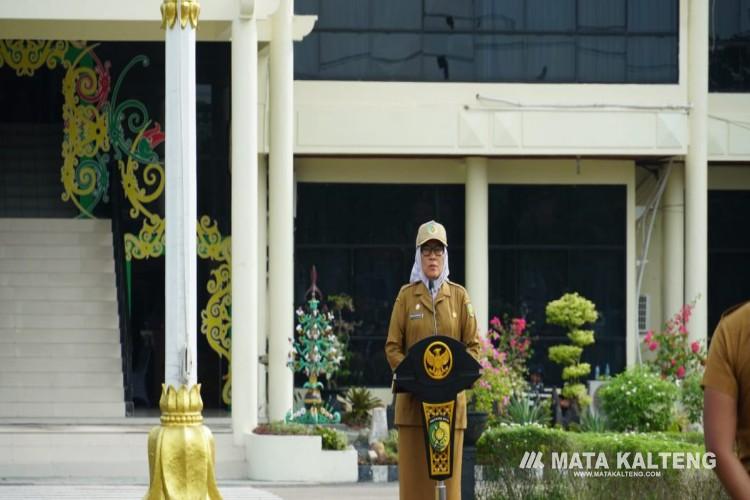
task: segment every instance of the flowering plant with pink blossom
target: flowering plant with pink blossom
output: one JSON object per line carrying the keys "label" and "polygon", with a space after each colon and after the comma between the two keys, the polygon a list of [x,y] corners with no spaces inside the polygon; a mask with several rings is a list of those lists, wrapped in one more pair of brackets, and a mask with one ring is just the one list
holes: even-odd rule
{"label": "flowering plant with pink blossom", "polygon": [[527,369],[527,363],[533,353],[529,331],[529,325],[524,317],[509,318],[506,314],[502,320],[496,316],[490,320],[490,326],[487,337],[497,349],[500,352],[505,353],[505,363],[516,375],[522,379],[526,379]]}
{"label": "flowering plant with pink blossom", "polygon": [[511,318],[505,317],[502,321],[497,317],[492,317],[488,334],[480,339],[480,368],[481,377],[475,384],[471,392],[471,399],[477,411],[500,415],[508,405],[512,393],[521,391],[525,388],[526,362],[532,353],[530,339],[528,335],[528,326],[524,318]]}
{"label": "flowering plant with pink blossom", "polygon": [[665,323],[663,331],[659,332],[648,330],[642,341],[649,352],[653,352],[655,356],[649,363],[665,379],[669,378],[674,381],[684,379],[689,373],[700,370],[705,363],[706,355],[706,348],[698,341],[689,342],[689,336],[688,325],[695,302],[682,306],[684,307]]}

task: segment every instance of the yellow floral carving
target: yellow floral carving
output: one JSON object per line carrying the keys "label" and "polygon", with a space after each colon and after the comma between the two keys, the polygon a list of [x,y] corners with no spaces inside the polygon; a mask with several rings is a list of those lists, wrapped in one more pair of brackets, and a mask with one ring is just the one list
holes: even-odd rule
{"label": "yellow floral carving", "polygon": [[[125,161],[119,160],[118,165],[121,175],[121,181],[126,199],[131,203],[129,214],[134,220],[143,215],[142,227],[137,236],[130,233],[124,234],[126,260],[154,258],[164,254],[164,238],[165,230],[164,219],[159,215],[150,211],[146,205],[159,199],[164,192],[165,182],[164,167],[156,162],[147,164],[143,171],[143,180],[145,185],[149,187],[150,191],[140,186],[138,177],[139,163],[129,155]],[[143,140],[143,133],[151,122],[147,122],[132,143],[130,152],[133,153],[137,148],[139,141]]]}
{"label": "yellow floral carving", "polygon": [[222,399],[227,404],[231,404],[231,252],[231,237],[223,238],[219,230],[217,221],[213,221],[205,215],[200,218],[198,225],[198,255],[202,258],[222,263],[219,267],[211,272],[211,276],[207,285],[207,290],[211,295],[204,310],[201,311],[201,332],[205,335],[210,346],[222,357],[227,359],[229,366],[228,372],[224,378],[225,382],[222,392]]}
{"label": "yellow floral carving", "polygon": [[63,110],[63,120],[65,124],[65,135],[62,147],[63,165],[61,169],[61,175],[64,191],[61,197],[63,201],[72,201],[83,215],[93,218],[93,216],[79,201],[80,197],[92,194],[97,186],[99,172],[89,163],[77,169],[81,157],[93,158],[100,152],[107,152],[111,149],[108,131],[108,118],[106,113],[102,114],[96,107],[87,103],[81,103],[77,91],[87,96],[96,96],[98,89],[98,76],[92,68],[77,67],[83,57],[97,45],[91,45],[82,50],[73,62],[66,60],[62,63],[66,70],[62,87],[64,99]]}
{"label": "yellow floral carving", "polygon": [[6,64],[16,71],[17,76],[33,76],[34,72],[45,64],[50,69],[54,69],[59,61],[63,61],[65,54],[68,49],[68,42],[64,41],[20,40],[0,40],[0,68]]}

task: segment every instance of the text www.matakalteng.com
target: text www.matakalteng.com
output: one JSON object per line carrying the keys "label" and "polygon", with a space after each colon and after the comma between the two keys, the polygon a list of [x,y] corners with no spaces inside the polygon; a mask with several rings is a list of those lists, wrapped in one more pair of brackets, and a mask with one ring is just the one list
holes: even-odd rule
{"label": "text www.matakalteng.com", "polygon": [[636,478],[649,477],[662,477],[662,471],[645,471],[623,470],[604,470],[600,471],[594,470],[580,470],[578,471],[572,471],[574,476],[575,477],[590,477],[599,478],[622,477],[632,477]]}

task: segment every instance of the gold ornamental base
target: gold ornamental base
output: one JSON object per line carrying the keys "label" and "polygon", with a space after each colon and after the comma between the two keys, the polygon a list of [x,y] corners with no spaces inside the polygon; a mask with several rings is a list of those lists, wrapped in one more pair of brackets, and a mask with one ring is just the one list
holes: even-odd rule
{"label": "gold ornamental base", "polygon": [[144,500],[218,500],[222,498],[215,481],[215,446],[211,431],[202,424],[202,411],[203,405],[200,393],[200,383],[189,387],[182,385],[179,389],[163,384],[160,401],[161,417],[161,425],[151,430],[148,441],[148,451],[150,478],[150,486]]}

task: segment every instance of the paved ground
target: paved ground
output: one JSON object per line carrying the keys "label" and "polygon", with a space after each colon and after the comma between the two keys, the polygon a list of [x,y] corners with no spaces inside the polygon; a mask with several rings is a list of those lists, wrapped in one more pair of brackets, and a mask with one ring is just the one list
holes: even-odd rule
{"label": "paved ground", "polygon": [[[398,498],[398,483],[360,483],[349,485],[288,485],[264,484],[245,482],[228,482],[220,484],[220,490],[225,500],[331,500],[335,499],[350,500],[393,500]],[[137,485],[129,484],[107,484],[77,483],[49,480],[44,481],[0,480],[0,500],[66,500],[73,499],[134,500],[143,498],[147,488],[144,484]]]}

